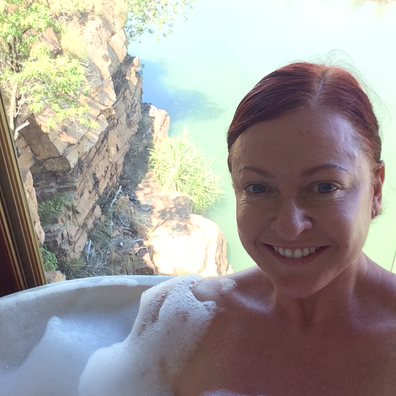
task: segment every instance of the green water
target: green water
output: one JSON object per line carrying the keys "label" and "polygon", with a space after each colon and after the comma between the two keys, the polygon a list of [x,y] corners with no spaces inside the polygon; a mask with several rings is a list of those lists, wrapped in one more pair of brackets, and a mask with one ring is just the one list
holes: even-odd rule
{"label": "green water", "polygon": [[365,249],[369,256],[386,268],[391,269],[396,248],[396,54],[393,47],[396,40],[396,3],[332,0],[198,0],[186,23],[177,24],[174,35],[157,42],[153,36],[144,36],[139,43],[132,43],[129,48],[130,54],[139,56],[145,66],[143,70],[144,86],[144,100],[168,111],[172,122],[172,133],[176,133],[186,126],[208,157],[215,157],[214,169],[223,176],[224,199],[207,214],[222,228],[227,240],[229,261],[236,271],[254,264],[239,243],[235,219],[235,203],[226,164],[226,131],[238,103],[259,79],[276,68],[294,61],[332,61],[342,66],[351,66],[357,69],[372,92],[371,96],[381,123],[384,144],[383,157],[387,165],[384,195],[383,215],[373,223]]}

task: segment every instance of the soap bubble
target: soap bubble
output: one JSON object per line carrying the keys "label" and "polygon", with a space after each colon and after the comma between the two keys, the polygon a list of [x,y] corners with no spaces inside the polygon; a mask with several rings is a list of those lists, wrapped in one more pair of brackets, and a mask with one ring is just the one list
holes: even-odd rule
{"label": "soap bubble", "polygon": [[[212,301],[198,302],[191,290],[192,286],[203,278],[195,276],[175,278],[151,288],[142,294],[138,316],[134,320],[137,304],[135,288],[136,284],[126,281],[124,287],[117,281],[97,280],[94,287],[85,285],[72,299],[73,288],[78,288],[78,283],[60,287],[66,294],[51,294],[49,313],[43,308],[40,298],[47,292],[42,290],[23,294],[15,305],[11,299],[1,301],[2,308],[0,318],[0,339],[11,345],[2,345],[0,357],[0,374],[1,396],[113,396],[172,396],[171,387],[173,379],[195,348],[215,314],[216,306]],[[29,320],[18,319],[17,324],[23,323],[26,340],[21,337],[21,328],[16,328],[13,335],[10,320],[14,309],[28,316]],[[125,303],[134,292],[134,296],[129,305]],[[37,326],[29,321],[40,321]],[[57,315],[50,316],[52,311],[57,311]],[[90,301],[87,306],[84,302],[85,298]],[[97,291],[85,293],[88,289]],[[14,349],[14,340],[18,347]],[[65,305],[73,306],[65,309]]]}

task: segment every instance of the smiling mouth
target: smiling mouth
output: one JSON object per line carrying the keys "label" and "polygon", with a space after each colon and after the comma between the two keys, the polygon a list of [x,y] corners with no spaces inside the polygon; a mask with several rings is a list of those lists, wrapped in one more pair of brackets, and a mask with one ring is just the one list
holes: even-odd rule
{"label": "smiling mouth", "polygon": [[287,258],[299,258],[306,257],[317,252],[320,248],[321,247],[307,247],[303,248],[293,249],[278,247],[270,245],[272,249],[280,255]]}

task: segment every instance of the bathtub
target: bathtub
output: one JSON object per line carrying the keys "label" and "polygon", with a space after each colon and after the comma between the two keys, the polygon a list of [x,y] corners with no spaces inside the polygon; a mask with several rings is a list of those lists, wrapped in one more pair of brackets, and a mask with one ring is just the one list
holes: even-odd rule
{"label": "bathtub", "polygon": [[171,278],[167,276],[111,276],[72,280],[30,289],[0,298],[0,382],[3,396],[36,395],[44,396],[48,395],[67,396],[77,394],[78,379],[90,355],[96,350],[124,340],[130,332],[138,311],[141,294],[146,290],[155,285]]}

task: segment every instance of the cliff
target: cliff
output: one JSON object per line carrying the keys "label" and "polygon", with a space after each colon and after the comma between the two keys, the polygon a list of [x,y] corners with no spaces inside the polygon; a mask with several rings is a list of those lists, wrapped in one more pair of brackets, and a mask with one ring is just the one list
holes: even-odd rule
{"label": "cliff", "polygon": [[[114,1],[104,1],[106,17],[92,14],[87,20],[72,19],[69,24],[79,31],[88,53],[88,79],[91,87],[89,97],[82,97],[81,102],[89,107],[89,117],[96,127],[90,129],[86,126],[67,120],[51,129],[47,128],[47,122],[53,115],[48,110],[37,115],[31,114],[23,121],[29,123],[20,131],[17,143],[20,153],[19,162],[29,196],[33,196],[31,180],[34,181],[35,194],[39,202],[48,201],[57,196],[58,200],[64,202],[64,206],[55,224],[47,224],[44,228],[46,244],[55,251],[65,250],[71,258],[80,256],[87,239],[87,231],[101,215],[99,198],[108,193],[118,185],[125,156],[129,149],[129,142],[137,132],[141,109],[142,79],[138,72],[139,66],[138,58],[130,57],[127,53],[127,39]],[[43,242],[43,234],[40,229],[38,216],[34,212],[32,216],[40,241]]]}
{"label": "cliff", "polygon": [[[132,249],[132,254],[139,257],[133,261],[133,270],[124,263],[125,254],[114,261],[111,273],[153,273],[164,272],[155,262],[156,251],[148,235],[138,235],[136,221],[126,238],[123,227],[116,229],[114,211],[108,211],[119,197],[127,197],[129,192],[131,206],[128,210],[132,217],[137,216],[142,205],[134,192],[146,174],[148,150],[153,141],[166,134],[169,127],[169,118],[165,111],[145,105],[145,114],[142,118],[142,78],[139,72],[140,60],[127,54],[128,41],[123,28],[123,21],[115,0],[104,0],[101,15],[91,14],[86,18],[69,20],[69,27],[78,31],[87,48],[88,68],[87,76],[91,87],[89,96],[80,98],[81,103],[89,106],[89,117],[94,127],[90,128],[68,119],[52,128],[47,128],[47,121],[54,117],[47,108],[39,114],[30,114],[19,122],[24,125],[16,141],[19,154],[19,161],[35,229],[40,243],[45,245],[65,262],[78,262],[79,269],[86,264],[93,264],[93,243],[99,243],[94,237],[95,228],[100,224],[109,224],[109,214],[113,226],[102,229],[108,232],[107,247],[102,249],[102,263],[117,252],[116,246],[123,246],[131,241],[143,239],[139,249]],[[206,262],[211,262],[207,253],[198,269],[190,272],[224,274],[228,268],[225,252],[225,241],[219,229],[214,238],[216,247],[220,238],[221,254],[213,253],[217,258],[212,265],[215,270],[206,270]],[[93,271],[80,271],[79,276],[108,274],[91,265]],[[154,219],[147,219],[146,229],[152,229]],[[52,35],[48,45],[59,46]],[[83,263],[79,258],[84,251],[87,263]],[[177,273],[182,270],[178,269],[166,273]],[[121,218],[118,212],[117,222]]]}

